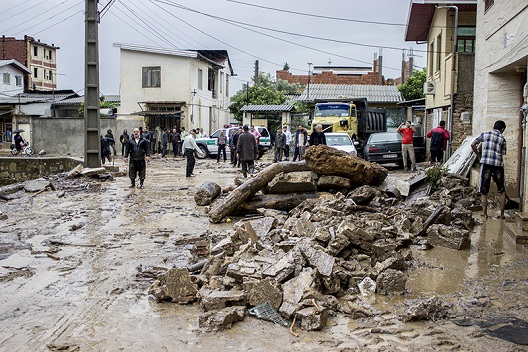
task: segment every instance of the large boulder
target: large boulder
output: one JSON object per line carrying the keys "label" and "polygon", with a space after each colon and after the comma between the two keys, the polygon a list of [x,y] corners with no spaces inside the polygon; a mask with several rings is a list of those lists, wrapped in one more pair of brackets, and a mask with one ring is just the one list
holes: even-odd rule
{"label": "large boulder", "polygon": [[388,170],[377,164],[371,163],[359,158],[351,156],[345,152],[323,145],[318,145],[307,148],[305,155],[305,159],[308,167],[316,173],[322,175],[333,175],[342,176],[350,179],[352,185],[358,186],[363,185],[369,185],[378,186],[384,181],[388,174]]}

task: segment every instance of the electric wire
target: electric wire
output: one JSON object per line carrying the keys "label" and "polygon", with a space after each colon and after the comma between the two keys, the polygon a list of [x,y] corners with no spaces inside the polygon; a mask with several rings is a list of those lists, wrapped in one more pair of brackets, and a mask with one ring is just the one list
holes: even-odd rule
{"label": "electric wire", "polygon": [[[0,21],[1,22],[5,21],[6,20],[11,19],[16,16],[22,14],[27,14],[28,8],[10,16],[8,16]],[[35,5],[30,7],[31,8],[35,8],[35,7],[40,5],[45,2],[50,1],[48,0],[44,0],[39,3]],[[23,3],[21,4],[27,4],[27,2]]]}
{"label": "electric wire", "polygon": [[[13,29],[18,27],[26,23],[34,21],[37,18],[45,14],[46,13],[51,11],[55,9],[55,7],[53,7],[23,22],[18,23],[14,26],[10,28],[4,30],[4,32],[8,32]],[[71,0],[64,0],[63,2],[56,6],[59,6]]]}

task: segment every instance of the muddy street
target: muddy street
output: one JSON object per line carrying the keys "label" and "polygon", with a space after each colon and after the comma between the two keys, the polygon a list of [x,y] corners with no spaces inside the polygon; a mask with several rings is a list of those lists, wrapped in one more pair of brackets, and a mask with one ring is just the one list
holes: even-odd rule
{"label": "muddy street", "polygon": [[[304,331],[297,329],[298,337],[291,334],[288,328],[249,316],[224,331],[204,333],[199,327],[198,318],[203,311],[197,303],[187,305],[157,301],[147,293],[159,273],[173,267],[185,268],[195,257],[199,240],[206,237],[221,238],[241,217],[230,217],[232,222],[210,223],[205,207],[196,206],[194,199],[196,189],[206,181],[214,181],[222,187],[231,186],[240,172],[229,164],[210,160],[198,160],[195,170],[196,177],[185,178],[185,159],[153,158],[148,165],[145,189],[130,189],[127,174],[118,174],[107,180],[84,178],[53,180],[56,189],[32,193],[19,190],[7,200],[0,200],[0,350],[5,351],[246,351],[496,351],[528,351],[528,347],[494,332],[510,327],[512,335],[527,332],[511,324],[514,319],[528,321],[528,269],[527,246],[515,243],[506,224],[513,219],[483,219],[475,212],[476,224],[470,235],[471,244],[468,249],[456,250],[438,246],[427,250],[412,248],[414,266],[405,272],[407,278],[404,295],[357,295],[356,303],[371,313],[360,316],[337,314],[330,316],[325,328],[320,331]],[[450,306],[449,316],[437,319],[406,322],[399,318],[412,301],[437,297]],[[115,161],[121,171],[127,170],[123,161]],[[391,170],[391,174],[409,177],[400,171]]]}

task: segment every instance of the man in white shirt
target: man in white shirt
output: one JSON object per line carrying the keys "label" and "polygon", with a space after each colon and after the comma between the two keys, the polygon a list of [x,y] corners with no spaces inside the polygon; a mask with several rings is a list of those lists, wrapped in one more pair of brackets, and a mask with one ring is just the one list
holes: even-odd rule
{"label": "man in white shirt", "polygon": [[196,176],[193,173],[196,160],[194,155],[194,151],[197,151],[198,155],[204,156],[200,149],[197,145],[195,141],[196,135],[197,133],[195,129],[191,129],[190,133],[184,140],[183,145],[184,155],[187,161],[186,164],[186,177],[192,177]]}
{"label": "man in white shirt", "polygon": [[285,161],[289,161],[290,148],[292,140],[292,135],[290,131],[288,130],[287,126],[283,126],[283,134],[285,135],[286,141],[284,149]]}

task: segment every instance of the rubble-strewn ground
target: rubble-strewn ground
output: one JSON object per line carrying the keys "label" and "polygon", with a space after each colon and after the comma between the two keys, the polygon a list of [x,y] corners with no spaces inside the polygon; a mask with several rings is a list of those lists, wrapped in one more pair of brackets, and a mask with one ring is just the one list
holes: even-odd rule
{"label": "rubble-strewn ground", "polygon": [[[527,347],[489,336],[491,331],[506,327],[513,318],[528,320],[528,257],[526,246],[516,245],[499,219],[483,220],[477,217],[476,227],[471,233],[470,249],[458,250],[437,247],[424,251],[412,249],[413,266],[404,272],[408,276],[405,295],[359,296],[357,305],[374,315],[354,318],[341,314],[331,317],[324,330],[308,332],[296,329],[299,337],[292,336],[287,328],[248,316],[228,330],[215,333],[201,333],[197,319],[203,312],[199,305],[182,305],[151,300],[147,293],[157,275],[174,266],[183,267],[200,251],[199,238],[219,237],[232,229],[234,223],[210,224],[203,208],[194,205],[194,190],[206,181],[214,181],[222,186],[231,185],[238,174],[230,165],[210,160],[198,161],[194,178],[184,178],[185,160],[156,159],[149,163],[145,189],[128,189],[128,177],[117,177],[113,180],[100,181],[84,178],[69,180],[52,179],[56,190],[33,193],[18,191],[12,200],[0,202],[0,350],[19,351],[77,350],[82,351],[182,351],[193,350],[216,351],[234,350],[273,351],[429,351],[447,350],[466,351],[526,351]],[[404,323],[401,315],[407,307],[434,297],[451,306],[449,318]],[[496,323],[485,327],[483,321]]]}

